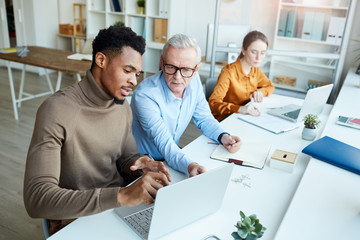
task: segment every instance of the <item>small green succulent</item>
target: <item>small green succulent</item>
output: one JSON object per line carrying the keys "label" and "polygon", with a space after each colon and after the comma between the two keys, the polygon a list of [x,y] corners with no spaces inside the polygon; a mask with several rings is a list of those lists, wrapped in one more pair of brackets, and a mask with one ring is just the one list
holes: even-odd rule
{"label": "small green succulent", "polygon": [[232,237],[236,240],[255,240],[262,237],[266,229],[267,228],[262,225],[261,225],[259,220],[255,214],[249,215],[251,216],[246,216],[241,210],[240,213],[241,221],[238,221],[236,225],[235,226],[237,229],[237,231],[232,233]]}
{"label": "small green succulent", "polygon": [[304,116],[303,121],[304,119],[304,124],[306,128],[315,129],[320,123],[320,121],[317,115],[310,114],[306,114],[308,115]]}

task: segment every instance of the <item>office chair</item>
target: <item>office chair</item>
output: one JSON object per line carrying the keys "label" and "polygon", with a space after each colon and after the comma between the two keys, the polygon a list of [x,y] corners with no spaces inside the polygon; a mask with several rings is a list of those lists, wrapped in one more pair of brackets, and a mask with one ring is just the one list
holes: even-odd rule
{"label": "office chair", "polygon": [[50,237],[49,231],[49,227],[50,223],[48,219],[44,219],[43,217],[42,222],[42,223],[44,234],[44,235],[46,239]]}
{"label": "office chair", "polygon": [[208,101],[210,96],[212,93],[216,85],[217,81],[217,77],[212,77],[214,78],[210,78],[206,79],[205,84],[205,92],[206,100]]}

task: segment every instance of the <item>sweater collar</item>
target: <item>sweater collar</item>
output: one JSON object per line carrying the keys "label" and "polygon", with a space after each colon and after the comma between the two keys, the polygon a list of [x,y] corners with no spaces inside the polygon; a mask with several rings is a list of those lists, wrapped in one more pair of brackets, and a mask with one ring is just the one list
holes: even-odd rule
{"label": "sweater collar", "polygon": [[79,86],[81,90],[85,96],[93,105],[106,108],[107,107],[111,106],[114,102],[114,98],[105,92],[98,84],[94,78],[90,70],[88,70],[84,79],[79,82]]}

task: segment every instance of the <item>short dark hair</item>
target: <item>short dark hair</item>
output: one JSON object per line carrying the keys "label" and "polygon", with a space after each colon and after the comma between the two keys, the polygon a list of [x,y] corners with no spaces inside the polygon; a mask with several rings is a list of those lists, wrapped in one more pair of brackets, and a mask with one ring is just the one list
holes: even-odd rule
{"label": "short dark hair", "polygon": [[[246,51],[248,48],[254,41],[259,40],[263,41],[268,47],[268,41],[266,36],[261,32],[255,30],[250,32],[244,37],[243,41],[242,48]],[[244,56],[242,52],[240,54],[240,58],[243,58]]]}
{"label": "short dark hair", "polygon": [[143,55],[145,51],[145,40],[142,36],[138,36],[132,29],[128,27],[116,26],[110,26],[109,28],[100,30],[98,34],[93,41],[92,45],[93,51],[93,59],[91,69],[95,66],[95,59],[96,53],[101,52],[103,53],[111,59],[118,54],[122,54],[121,53],[122,48],[127,46],[132,48],[136,51]]}

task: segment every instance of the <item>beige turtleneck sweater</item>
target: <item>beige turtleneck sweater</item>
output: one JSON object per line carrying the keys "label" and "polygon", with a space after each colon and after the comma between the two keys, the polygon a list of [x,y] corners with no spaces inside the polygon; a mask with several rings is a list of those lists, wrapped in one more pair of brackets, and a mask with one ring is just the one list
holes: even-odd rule
{"label": "beige turtleneck sweater", "polygon": [[[120,187],[126,184],[124,178],[134,179],[140,175],[131,173],[129,168],[139,156],[131,128],[132,118],[131,110],[127,101],[120,105],[115,104],[113,98],[103,91],[96,82],[89,70],[86,77],[80,82],[57,92],[45,100],[38,109],[34,130],[27,157],[24,184],[24,203],[29,215],[35,218],[62,219],[70,219],[93,214],[112,208],[119,207],[117,197]],[[120,163],[121,175],[117,172],[116,161]]]}

